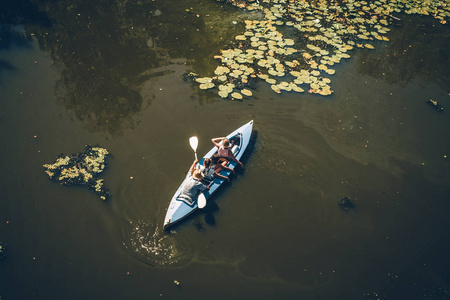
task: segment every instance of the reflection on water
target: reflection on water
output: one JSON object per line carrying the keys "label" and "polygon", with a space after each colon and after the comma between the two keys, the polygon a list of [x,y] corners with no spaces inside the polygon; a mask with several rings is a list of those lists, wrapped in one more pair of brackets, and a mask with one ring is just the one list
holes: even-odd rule
{"label": "reflection on water", "polygon": [[[212,55],[229,40],[230,31],[237,26],[230,22],[235,16],[234,11],[215,2],[204,3],[196,1],[181,5],[177,2],[159,1],[138,2],[118,1],[95,2],[75,1],[40,2],[39,10],[40,18],[25,25],[27,36],[35,36],[38,40],[41,49],[49,52],[61,75],[57,90],[63,104],[78,120],[84,120],[92,131],[106,131],[113,135],[120,135],[123,128],[134,127],[136,114],[146,105],[150,104],[151,99],[144,99],[141,94],[142,84],[148,79],[145,74],[148,70],[169,64],[173,58],[187,58],[196,70],[210,69],[213,62]],[[25,0],[21,0],[25,4],[16,8],[24,10],[14,14],[20,19],[38,9]],[[208,14],[212,11],[222,14],[220,20]],[[37,20],[47,20],[44,25]]]}
{"label": "reflection on water", "polygon": [[[448,118],[429,109],[425,101],[436,88],[436,84],[423,88],[410,82],[405,88],[380,82],[358,73],[374,75],[371,68],[354,70],[374,60],[379,52],[354,51],[364,59],[353,58],[334,79],[340,93],[324,100],[306,94],[296,98],[290,94],[267,96],[270,89],[260,85],[257,97],[248,101],[253,106],[221,101],[203,108],[190,98],[191,90],[176,77],[187,64],[199,72],[211,68],[219,43],[227,43],[220,33],[237,31],[232,22],[233,13],[223,13],[223,22],[206,16],[220,4],[152,2],[148,3],[59,1],[42,5],[54,25],[46,29],[30,24],[26,25],[27,35],[34,33],[43,48],[50,52],[61,73],[62,103],[94,130],[106,130],[115,135],[134,122],[145,106],[155,99],[142,116],[142,126],[108,143],[116,156],[107,175],[115,191],[113,201],[97,206],[99,201],[82,201],[73,190],[57,190],[43,175],[39,160],[59,152],[62,146],[74,149],[87,140],[98,140],[98,134],[91,135],[71,124],[63,115],[48,123],[43,121],[55,115],[59,108],[47,93],[34,92],[39,85],[48,92],[54,83],[29,76],[33,70],[18,64],[14,79],[13,86],[3,86],[10,101],[2,101],[2,136],[14,146],[2,148],[1,164],[12,171],[5,173],[0,204],[3,220],[10,219],[10,224],[0,223],[2,238],[14,250],[0,270],[31,295],[42,294],[42,298],[63,298],[72,292],[70,282],[86,281],[90,288],[72,293],[68,298],[114,298],[118,289],[129,298],[138,299],[161,290],[172,299],[180,298],[172,280],[179,279],[187,299],[211,294],[204,290],[206,281],[212,281],[211,288],[224,299],[233,299],[231,293],[253,296],[293,299],[336,299],[335,291],[345,294],[350,292],[356,300],[374,291],[392,296],[415,293],[446,284],[449,242],[444,229],[448,227],[448,133]],[[238,174],[209,207],[168,234],[161,229],[165,208],[192,156],[185,137],[195,128],[204,139],[225,133],[250,115],[254,118],[260,133],[257,146],[242,175]],[[393,29],[387,48],[398,54],[379,59],[394,69],[426,73],[436,60],[425,61],[422,68],[404,66],[415,62],[420,56],[408,55],[418,43],[427,44],[429,40],[414,39],[410,50],[404,55],[397,29]],[[345,195],[357,201],[357,210],[349,214],[342,212],[336,203]],[[1,282],[1,298],[29,299],[34,297],[18,297],[9,282]],[[423,46],[426,56],[443,57],[444,49]],[[74,211],[85,212],[93,222],[79,228],[80,220]],[[142,274],[141,279],[129,277],[126,282],[119,275],[130,269]],[[385,284],[386,274],[398,274],[402,281]],[[406,81],[411,78],[398,71],[391,82]],[[35,52],[11,62],[11,67],[17,60],[34,62]],[[25,84],[35,97],[18,95]],[[96,251],[74,251],[86,244],[92,245]],[[312,296],[301,297],[308,287]],[[208,93],[204,100],[218,101]],[[424,109],[413,100],[423,99]],[[32,139],[37,127],[40,138]],[[74,240],[67,239],[67,233],[74,234]],[[30,162],[39,167],[38,171],[30,167]],[[162,85],[164,91],[153,97]],[[218,112],[210,115],[210,107]],[[74,194],[74,201],[65,198]],[[435,65],[444,72],[446,67]],[[11,176],[16,184],[10,186]]]}
{"label": "reflection on water", "polygon": [[[30,48],[30,42],[25,35],[21,26],[3,25],[3,23],[0,27],[0,51],[6,51],[14,47],[26,48]],[[0,59],[0,76],[4,72],[8,72],[17,71],[16,67],[7,60],[3,59]],[[0,82],[1,84],[1,77]]]}
{"label": "reflection on water", "polygon": [[[132,128],[139,123],[137,116],[142,109],[151,103],[152,98],[143,98],[142,86],[148,79],[148,71],[168,64],[175,58],[184,58],[197,74],[210,74],[218,64],[212,57],[231,43],[235,36],[243,31],[243,20],[248,19],[249,15],[230,5],[212,1],[205,3],[198,1],[185,3],[162,1],[136,2],[118,1],[98,2],[70,1],[42,1],[39,6],[27,0],[16,1],[8,0],[3,4],[9,18],[1,20],[6,24],[15,24],[25,19],[26,38],[36,37],[42,49],[49,52],[61,75],[57,88],[62,103],[78,120],[84,120],[91,131],[105,131],[119,136],[124,128]],[[379,49],[382,42],[376,47],[378,56],[364,50],[359,56],[357,66],[360,72],[384,78],[389,82],[408,82],[417,71],[428,77],[437,76],[444,84],[449,76],[448,70],[445,66],[448,61],[446,51],[449,45],[448,32],[436,21],[432,28],[428,26],[418,33],[415,28],[417,20],[429,22],[432,18],[414,16],[401,23],[402,30],[388,33],[392,42],[383,45],[387,47],[386,53]],[[409,46],[414,43],[429,43],[431,35],[436,45],[429,47],[425,53]],[[443,64],[430,68],[430,57],[442,57]],[[4,61],[0,61],[0,69],[13,70],[13,66]],[[200,96],[200,101],[209,97]],[[240,7],[239,3],[230,2]],[[220,19],[213,16],[220,15]]]}

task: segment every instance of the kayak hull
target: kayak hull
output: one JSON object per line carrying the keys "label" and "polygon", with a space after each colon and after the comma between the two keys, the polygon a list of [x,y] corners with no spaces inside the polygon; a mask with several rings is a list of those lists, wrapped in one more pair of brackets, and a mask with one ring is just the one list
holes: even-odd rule
{"label": "kayak hull", "polygon": [[[192,205],[178,199],[177,199],[181,192],[184,182],[184,180],[173,196],[167,210],[164,222],[164,230],[183,220],[193,213],[198,210],[197,198]],[[226,136],[229,140],[235,137],[239,137],[239,145],[235,145],[232,150],[237,160],[240,160],[246,149],[250,141],[253,125],[253,120],[233,131],[233,132]],[[210,185],[210,190],[203,193],[207,201],[223,184],[227,179],[215,178]],[[214,146],[199,162],[198,165],[203,164],[204,159],[212,157],[217,151],[217,147]],[[237,164],[233,161],[228,161],[227,167],[234,169]],[[230,175],[231,171],[223,170],[219,174],[226,176]]]}

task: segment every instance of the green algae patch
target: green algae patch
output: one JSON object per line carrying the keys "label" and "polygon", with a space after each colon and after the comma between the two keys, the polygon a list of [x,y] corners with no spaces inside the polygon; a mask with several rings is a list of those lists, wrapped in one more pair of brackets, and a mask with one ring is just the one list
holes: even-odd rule
{"label": "green algae patch", "polygon": [[98,178],[98,175],[103,172],[107,164],[106,159],[110,155],[107,150],[98,146],[94,146],[86,145],[85,150],[81,152],[68,156],[60,155],[52,164],[44,164],[45,172],[51,180],[64,185],[79,185],[88,187],[92,191],[99,195],[102,200],[107,200],[110,196],[109,190],[103,186],[103,179]]}

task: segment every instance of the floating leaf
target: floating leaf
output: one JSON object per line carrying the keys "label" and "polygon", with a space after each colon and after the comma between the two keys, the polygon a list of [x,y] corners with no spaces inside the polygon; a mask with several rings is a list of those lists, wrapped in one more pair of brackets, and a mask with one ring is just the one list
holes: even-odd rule
{"label": "floating leaf", "polygon": [[319,94],[324,95],[324,96],[331,95],[333,91],[329,88],[329,86],[322,88],[319,92]]}
{"label": "floating leaf", "polygon": [[212,78],[208,77],[203,77],[201,78],[196,78],[195,80],[199,83],[204,83],[211,82],[212,80]]}
{"label": "floating leaf", "polygon": [[301,93],[302,92],[304,92],[304,90],[296,85],[292,85],[291,87],[293,91]]}
{"label": "floating leaf", "polygon": [[298,51],[299,50],[289,47],[287,48],[286,49],[286,55],[291,55],[298,52]]}
{"label": "floating leaf", "polygon": [[227,76],[226,75],[222,75],[218,77],[218,80],[224,82],[227,80]]}
{"label": "floating leaf", "polygon": [[231,95],[234,99],[238,99],[239,100],[243,98],[241,94],[237,92],[233,92]]}
{"label": "floating leaf", "polygon": [[261,45],[261,42],[257,41],[253,41],[251,44],[251,46],[255,48]]}
{"label": "floating leaf", "polygon": [[310,86],[312,89],[316,90],[320,88],[318,84],[316,83],[311,83]]}
{"label": "floating leaf", "polygon": [[269,69],[271,70],[268,70],[268,72],[270,75],[277,76],[278,72],[273,69]]}
{"label": "floating leaf", "polygon": [[279,87],[277,86],[279,85],[271,85],[271,89],[277,93],[281,93],[281,91]]}
{"label": "floating leaf", "polygon": [[218,93],[221,98],[227,98],[229,94],[228,91],[224,90],[220,90]]}
{"label": "floating leaf", "polygon": [[200,84],[200,89],[209,89],[214,87],[215,85],[213,84],[215,83],[210,82],[206,83]]}
{"label": "floating leaf", "polygon": [[241,92],[243,95],[250,97],[252,96],[252,92],[250,90],[246,89],[242,89]]}
{"label": "floating leaf", "polygon": [[305,59],[309,59],[313,57],[308,53],[306,51],[304,54],[303,52],[303,56]]}
{"label": "floating leaf", "polygon": [[230,72],[230,69],[227,67],[222,66],[218,66],[215,71],[214,73],[217,75],[220,75]]}
{"label": "floating leaf", "polygon": [[291,46],[294,45],[294,40],[290,39],[285,39],[285,43],[287,46]]}

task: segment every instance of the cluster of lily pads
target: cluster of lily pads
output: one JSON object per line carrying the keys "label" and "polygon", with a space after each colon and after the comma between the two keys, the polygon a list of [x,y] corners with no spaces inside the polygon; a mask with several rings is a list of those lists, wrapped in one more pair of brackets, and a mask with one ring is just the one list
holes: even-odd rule
{"label": "cluster of lily pads", "polygon": [[105,169],[106,163],[106,159],[109,155],[109,153],[106,149],[96,146],[95,147],[87,145],[84,151],[70,156],[61,155],[53,164],[44,164],[45,171],[51,180],[58,182],[65,185],[82,185],[87,187],[99,195],[102,200],[105,200],[110,197],[110,192],[103,186],[103,179],[98,179],[97,176]]}
{"label": "cluster of lily pads", "polygon": [[400,20],[391,13],[399,13],[432,15],[445,25],[450,14],[450,5],[448,1],[388,0],[379,0],[372,2],[354,0],[330,1],[321,0],[313,1],[291,0],[252,0],[248,1],[228,0],[233,5],[250,10],[259,10],[264,17],[260,20],[245,20],[245,32],[236,37],[230,48],[221,51],[221,55],[215,56],[220,62],[212,77],[201,77],[197,74],[191,73],[202,89],[218,88],[220,97],[225,98],[240,99],[252,96],[250,83],[258,78],[267,82],[276,93],[283,91],[308,92],[326,96],[333,93],[330,86],[331,81],[328,76],[335,74],[333,66],[350,57],[348,52],[356,48],[375,49],[375,42],[385,42],[390,40],[386,35],[390,30],[387,26]]}

